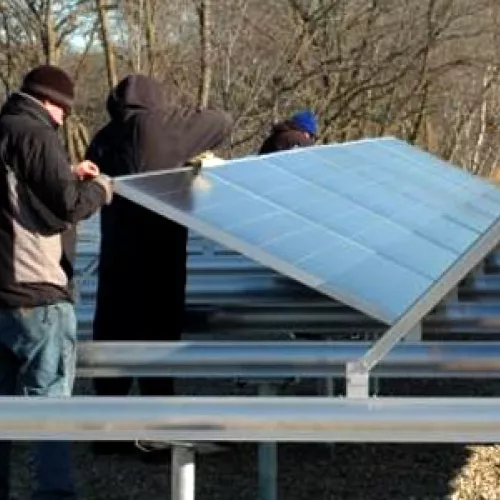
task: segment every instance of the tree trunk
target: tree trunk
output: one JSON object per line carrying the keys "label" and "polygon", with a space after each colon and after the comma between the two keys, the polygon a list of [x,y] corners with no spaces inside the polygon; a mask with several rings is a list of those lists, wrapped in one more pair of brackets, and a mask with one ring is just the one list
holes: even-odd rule
{"label": "tree trunk", "polygon": [[45,59],[47,64],[57,64],[56,45],[56,35],[54,32],[54,28],[52,14],[52,0],[47,0],[45,7],[44,17],[45,25],[43,28],[44,30],[44,39]]}
{"label": "tree trunk", "polygon": [[107,21],[105,0],[96,0],[96,5],[99,17],[101,42],[105,54],[107,73],[109,88],[112,89],[117,83],[117,74],[114,54],[112,44],[110,40]]}
{"label": "tree trunk", "polygon": [[210,92],[212,73],[212,59],[211,32],[212,28],[211,23],[211,5],[210,0],[201,0],[199,8],[199,24],[200,28],[201,54],[200,64],[201,68],[201,77],[198,95],[198,105],[201,107],[207,107]]}
{"label": "tree trunk", "polygon": [[149,71],[149,75],[155,76],[156,72],[156,60],[155,49],[156,37],[154,19],[154,9],[152,5],[152,0],[145,0],[145,32],[147,51],[148,65]]}

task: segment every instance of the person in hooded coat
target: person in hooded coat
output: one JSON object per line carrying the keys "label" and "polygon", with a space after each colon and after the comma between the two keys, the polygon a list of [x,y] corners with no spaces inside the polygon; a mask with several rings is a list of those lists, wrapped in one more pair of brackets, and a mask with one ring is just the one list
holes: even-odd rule
{"label": "person in hooded coat", "polygon": [[[101,237],[97,300],[93,329],[94,341],[178,341],[182,334],[185,298],[188,229],[120,196],[116,195],[112,203],[101,212]],[[232,119],[225,111],[214,109],[189,109],[170,106],[164,100],[160,83],[154,79],[143,75],[135,74],[126,77],[110,92],[106,105],[111,119],[96,135],[89,146],[86,157],[98,164],[102,172],[112,177],[180,167],[192,157],[219,146],[232,130]],[[97,379],[93,382],[96,394],[105,396],[126,395],[131,388],[132,378]],[[173,395],[173,381],[169,378],[140,378],[138,383],[141,394],[152,396]]]}
{"label": "person in hooded coat", "polygon": [[265,140],[260,148],[259,155],[271,153],[284,150],[288,150],[297,147],[303,147],[312,146],[315,142],[318,130],[317,117],[311,110],[304,110],[296,113],[289,119],[276,124],[273,127],[271,133]]}

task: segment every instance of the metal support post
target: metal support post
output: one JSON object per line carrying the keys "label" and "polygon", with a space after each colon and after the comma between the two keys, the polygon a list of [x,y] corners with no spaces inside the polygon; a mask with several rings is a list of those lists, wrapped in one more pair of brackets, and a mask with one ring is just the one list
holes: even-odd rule
{"label": "metal support post", "polygon": [[335,381],[332,377],[328,377],[325,382],[325,391],[326,395],[331,397],[335,396]]}
{"label": "metal support post", "polygon": [[362,366],[359,362],[348,362],[346,366],[346,389],[347,397],[352,398],[369,398],[369,371]]}
{"label": "metal support post", "polygon": [[334,397],[336,393],[336,382],[334,378],[327,376],[329,377],[318,379],[317,382],[317,390],[318,394],[330,397]]}
{"label": "metal support post", "polygon": [[[268,442],[264,443],[259,443],[258,448],[258,500],[277,500],[277,444],[274,442]],[[260,396],[275,396],[277,393],[276,386],[268,382],[260,383],[258,391]]]}
{"label": "metal support post", "polygon": [[[335,381],[333,377],[329,377],[325,379],[324,380],[324,386],[323,391],[324,389],[324,394],[331,397],[335,396]],[[332,341],[332,338],[328,335],[325,340],[330,341]]]}
{"label": "metal support post", "polygon": [[178,444],[172,445],[171,476],[171,500],[194,500],[195,496],[195,450],[193,446]]}

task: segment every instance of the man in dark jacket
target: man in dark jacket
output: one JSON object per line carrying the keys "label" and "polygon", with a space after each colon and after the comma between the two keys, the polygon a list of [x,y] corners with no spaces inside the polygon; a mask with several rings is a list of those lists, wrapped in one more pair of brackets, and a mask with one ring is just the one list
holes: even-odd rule
{"label": "man in dark jacket", "polygon": [[[87,160],[72,168],[56,131],[73,104],[74,92],[73,83],[67,74],[59,68],[47,65],[35,68],[26,75],[20,91],[10,96],[0,111],[0,396],[14,395],[18,384],[22,394],[29,396],[71,396],[75,370],[76,320],[68,284],[72,273],[69,243],[62,238],[71,237],[71,227],[80,220],[89,216],[105,203],[111,201],[112,186],[108,178],[98,175],[98,168]],[[34,498],[48,500],[76,498],[71,476],[68,444],[55,442],[42,442],[37,444],[38,458],[37,464],[38,486]],[[0,445],[0,500],[9,499],[9,462],[10,444],[2,441]]]}
{"label": "man in dark jacket", "polygon": [[[100,341],[128,340],[133,341],[178,341],[183,327],[188,229],[117,195],[111,204],[101,211],[101,239],[97,302],[94,323],[94,339]],[[107,106],[111,121],[95,135],[86,157],[97,163],[105,174],[116,176],[169,169],[181,166],[192,157],[204,151],[217,147],[230,132],[233,122],[225,112],[218,110],[181,109],[167,105],[162,94],[161,85],[153,79],[142,75],[130,75],[121,81],[108,97]],[[95,392],[99,395],[124,395],[129,392],[132,380],[128,378],[95,379]],[[172,380],[167,378],[143,378],[138,381],[141,394],[153,396],[174,394]],[[106,453],[105,444],[96,443],[95,450]],[[109,453],[118,449],[109,443]]]}
{"label": "man in dark jacket", "polygon": [[318,127],[317,123],[317,119],[314,113],[309,110],[304,110],[296,113],[288,120],[278,123],[274,125],[270,135],[266,139],[262,145],[259,153],[260,155],[284,150],[288,150],[297,147],[305,147],[313,145],[316,139]]}

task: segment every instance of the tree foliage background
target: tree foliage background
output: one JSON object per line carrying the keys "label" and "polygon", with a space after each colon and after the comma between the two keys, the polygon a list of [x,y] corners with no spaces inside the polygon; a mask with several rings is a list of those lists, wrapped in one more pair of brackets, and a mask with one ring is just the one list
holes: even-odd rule
{"label": "tree foliage background", "polygon": [[154,76],[163,82],[167,98],[171,103],[221,106],[231,112],[237,123],[227,155],[236,156],[255,152],[274,121],[281,120],[297,109],[310,107],[318,113],[321,128],[320,141],[325,143],[388,135],[396,136],[418,145],[479,175],[493,174],[499,157],[496,143],[499,130],[500,2],[493,0],[223,0],[0,0],[0,92],[2,99],[17,88],[24,73],[38,63],[60,64],[77,80],[77,108],[64,129],[68,148],[73,158],[81,157],[89,138],[107,119],[105,104],[109,89],[126,74],[138,72]]}

